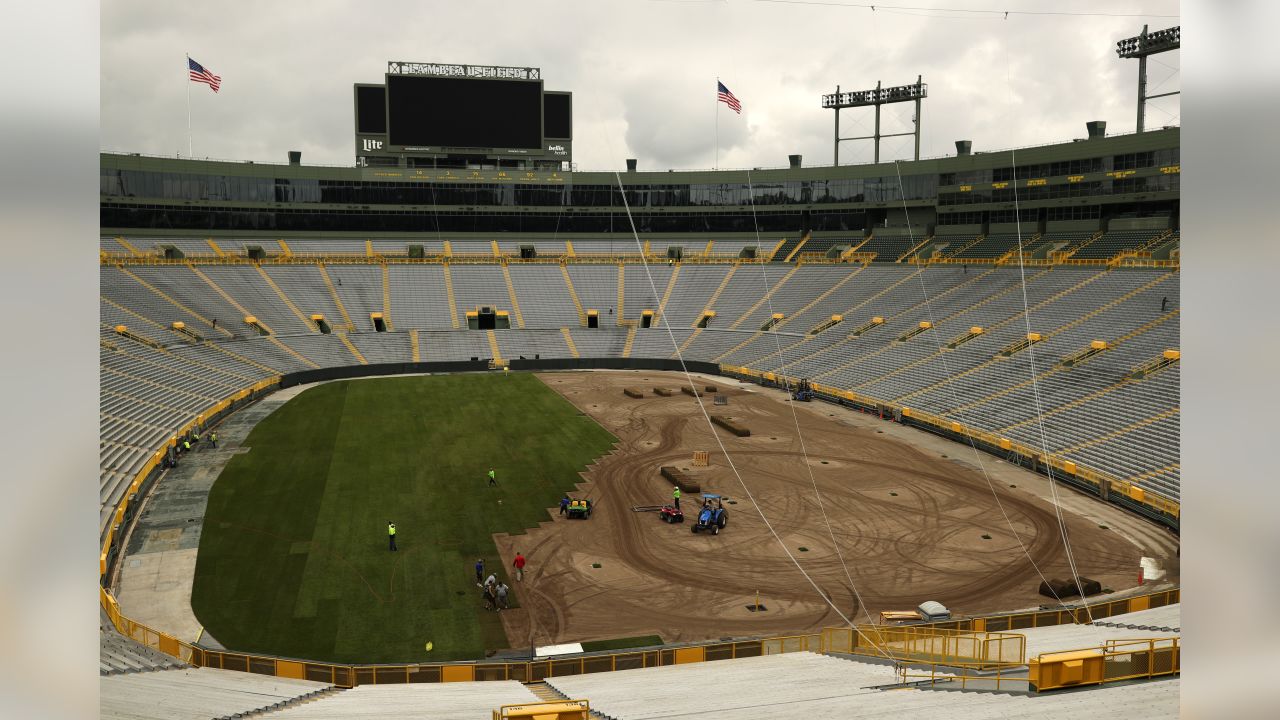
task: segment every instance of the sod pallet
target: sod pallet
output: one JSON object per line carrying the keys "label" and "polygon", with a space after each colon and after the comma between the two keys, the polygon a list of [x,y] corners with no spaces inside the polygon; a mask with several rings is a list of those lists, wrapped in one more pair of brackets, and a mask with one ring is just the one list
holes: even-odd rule
{"label": "sod pallet", "polygon": [[634,388],[625,388],[623,391],[624,395],[633,398],[643,398],[644,394],[643,390]]}
{"label": "sod pallet", "polygon": [[1040,584],[1039,591],[1041,595],[1058,599],[1079,596],[1082,589],[1085,596],[1094,595],[1102,593],[1102,587],[1100,581],[1083,576],[1078,576],[1078,583],[1068,579],[1052,578]]}
{"label": "sod pallet", "polygon": [[696,397],[701,397],[702,393],[690,387],[685,386],[681,387],[681,391],[686,394]]}
{"label": "sod pallet", "polygon": [[659,396],[668,397],[674,395],[674,390],[667,388],[655,387],[653,390],[654,394]]}
{"label": "sod pallet", "polygon": [[747,437],[751,435],[750,430],[727,417],[715,415],[711,417],[711,421],[739,437]]}
{"label": "sod pallet", "polygon": [[678,468],[671,466],[663,466],[659,468],[662,476],[674,485],[680,488],[682,492],[691,493],[701,493],[700,485],[693,479]]}
{"label": "sod pallet", "polygon": [[704,387],[704,392],[711,393],[719,392],[717,386],[713,385],[708,385]]}

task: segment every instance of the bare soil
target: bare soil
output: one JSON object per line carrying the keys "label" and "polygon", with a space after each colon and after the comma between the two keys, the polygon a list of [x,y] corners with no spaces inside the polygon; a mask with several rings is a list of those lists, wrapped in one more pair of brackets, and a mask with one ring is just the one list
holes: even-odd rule
{"label": "bare soil", "polygon": [[[909,610],[926,600],[938,600],[960,616],[1054,603],[1036,593],[1042,577],[1071,576],[1054,507],[1047,500],[1047,480],[986,455],[984,475],[962,445],[824,403],[787,403],[783,394],[715,378],[728,406],[713,406],[711,393],[702,398],[708,413],[728,416],[752,431],[744,438],[710,426],[691,395],[626,397],[623,388],[680,387],[688,382],[678,373],[620,371],[543,373],[538,377],[620,438],[616,448],[587,469],[575,495],[594,501],[590,520],[565,520],[549,508],[550,520],[524,534],[494,536],[508,568],[517,549],[528,557],[525,579],[514,588],[522,607],[501,614],[513,647],[653,634],[671,642],[772,634],[799,634],[844,623],[823,595],[848,618],[867,623],[885,609]],[[1136,585],[1140,556],[1165,560],[1177,582],[1176,539],[1136,517],[1060,487],[1062,513],[1078,572],[1118,592]],[[658,474],[662,465],[675,465],[694,477],[705,491],[727,496],[728,526],[717,536],[689,531],[701,497],[684,495],[685,524],[663,524],[656,512],[635,512],[632,507],[670,503],[672,487]],[[694,467],[693,451],[710,450],[710,466]],[[767,612],[750,612],[758,594]]]}

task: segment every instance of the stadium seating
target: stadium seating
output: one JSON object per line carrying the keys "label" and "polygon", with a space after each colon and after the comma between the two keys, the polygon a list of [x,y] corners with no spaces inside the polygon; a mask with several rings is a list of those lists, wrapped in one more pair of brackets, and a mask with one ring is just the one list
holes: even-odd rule
{"label": "stadium seating", "polygon": [[329,691],[332,686],[322,683],[207,668],[185,668],[150,672],[101,676],[100,685],[100,717],[109,720],[209,720],[257,710],[275,708]]}
{"label": "stadium seating", "polygon": [[1122,688],[1106,687],[1078,692],[1037,695],[1001,692],[960,692],[932,689],[899,689],[887,693],[878,688],[897,681],[891,666],[804,653],[789,654],[547,679],[547,683],[566,696],[589,698],[593,710],[608,718],[624,719],[713,715],[718,718],[756,718],[765,716],[781,720],[821,717],[957,719],[1003,717],[1028,717],[1155,718],[1177,715],[1179,680],[1160,680]]}
{"label": "stadium seating", "polygon": [[100,630],[100,675],[112,675],[172,669],[186,667],[185,663],[169,655],[136,642],[119,634],[109,623],[104,621]]}
{"label": "stadium seating", "polygon": [[[101,460],[100,495],[103,523],[133,476],[170,434],[216,401],[267,377],[311,368],[412,361],[453,361],[494,356],[487,334],[465,330],[465,312],[483,304],[512,312],[514,328],[493,335],[501,358],[621,357],[683,358],[785,373],[960,421],[1130,481],[1173,500],[1179,498],[1179,372],[1176,364],[1143,378],[1132,377],[1132,369],[1179,346],[1179,285],[1176,270],[1068,265],[1017,267],[978,265],[683,264],[455,264],[372,264],[218,264],[211,260],[165,265],[104,262],[100,272]],[[364,242],[288,240],[294,256],[365,250]],[[1109,348],[1071,367],[1059,364],[1099,339]],[[999,352],[1029,332],[1042,333],[1043,341],[1006,357]],[[578,309],[599,311],[600,329],[584,328]],[[368,315],[388,310],[389,331],[376,332]],[[103,238],[102,250],[123,256],[127,248],[114,238]],[[658,313],[652,329],[634,329],[646,308]],[[952,349],[946,345],[976,325],[984,331]],[[143,253],[172,241],[125,241]],[[322,313],[335,333],[323,335],[309,319]],[[1081,239],[1078,233],[1042,237],[1055,246]],[[609,241],[581,241],[587,252],[609,252]],[[207,242],[187,240],[189,250],[213,257]],[[705,329],[693,327],[708,308],[717,314]],[[271,334],[265,338],[243,320],[250,314]],[[855,336],[849,334],[875,317],[885,322]],[[1128,244],[1155,234],[1125,230]],[[223,253],[256,241],[222,241]],[[784,316],[766,332],[759,330],[773,312]],[[501,241],[500,250],[517,252],[519,242]],[[844,321],[810,335],[837,314]],[[899,341],[924,321],[932,328]],[[172,329],[180,321],[194,336]],[[473,255],[493,246],[471,245]]]}
{"label": "stadium seating", "polygon": [[924,228],[917,228],[913,233],[900,232],[876,231],[869,240],[857,248],[857,252],[872,252],[876,253],[873,263],[893,263],[906,254],[925,239]]}
{"label": "stadium seating", "polygon": [[327,718],[347,720],[385,720],[389,718],[429,718],[433,720],[468,720],[491,717],[490,713],[503,705],[540,701],[536,695],[517,681],[491,681],[397,685],[363,685],[310,702],[270,713],[267,718],[321,720]]}
{"label": "stadium seating", "polygon": [[1107,232],[1100,238],[1083,246],[1072,255],[1072,259],[1108,259],[1126,250],[1134,249],[1157,236],[1160,232],[1153,230],[1125,230]]}

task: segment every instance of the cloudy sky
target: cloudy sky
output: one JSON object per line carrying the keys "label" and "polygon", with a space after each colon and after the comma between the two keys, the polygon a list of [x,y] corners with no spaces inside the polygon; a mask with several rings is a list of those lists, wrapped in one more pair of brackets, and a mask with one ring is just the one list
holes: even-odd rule
{"label": "cloudy sky", "polygon": [[[719,106],[719,168],[781,166],[789,153],[803,153],[806,164],[831,164],[833,112],[819,107],[823,93],[913,82],[921,74],[930,87],[923,109],[922,157],[953,154],[955,139],[972,139],[975,151],[1047,143],[1083,136],[1086,120],[1105,119],[1112,133],[1134,129],[1137,62],[1115,58],[1114,41],[1137,34],[1145,22],[1154,30],[1179,24],[1177,0],[1113,0],[1049,2],[969,0],[896,0],[873,11],[846,0],[503,0],[351,2],[336,0],[176,3],[171,0],[114,0],[101,5],[101,147],[105,150],[162,154],[187,153],[187,53],[223,78],[220,94],[190,83],[194,152],[197,157],[281,162],[291,148],[303,151],[304,164],[353,165],[352,83],[381,81],[389,59],[541,67],[546,88],[574,92],[574,157],[580,169],[617,169],[626,157],[638,157],[641,169],[710,168],[716,161],[715,79],[719,77],[744,104],[741,117]],[[1179,89],[1179,52],[1156,56],[1149,65],[1149,94]],[[1148,128],[1181,122],[1177,96],[1149,104]],[[884,108],[882,132],[909,131],[913,105],[906,103]],[[842,136],[871,134],[872,111],[841,111]],[[871,160],[870,142],[843,142],[841,164]],[[911,156],[912,138],[884,139],[881,159]],[[1032,13],[1067,12],[1077,16],[974,12],[1007,9]]]}

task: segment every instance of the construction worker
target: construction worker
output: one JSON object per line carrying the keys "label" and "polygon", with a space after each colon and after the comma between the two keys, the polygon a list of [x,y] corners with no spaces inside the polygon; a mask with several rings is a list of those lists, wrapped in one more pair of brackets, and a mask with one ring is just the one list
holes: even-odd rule
{"label": "construction worker", "polygon": [[526,564],[526,559],[517,549],[513,564],[514,569],[515,568],[517,582],[523,580],[524,568]]}
{"label": "construction worker", "polygon": [[491,467],[488,472],[488,486],[497,486],[496,475],[495,470]]}
{"label": "construction worker", "polygon": [[498,610],[509,609],[510,607],[508,602],[509,586],[504,583],[499,583],[496,588],[495,595],[496,593],[497,606]]}
{"label": "construction worker", "polygon": [[183,444],[183,451],[188,453],[191,449],[191,443],[189,439],[184,439]]}
{"label": "construction worker", "polygon": [[396,525],[388,520],[388,523],[389,551],[398,551],[396,540]]}
{"label": "construction worker", "polygon": [[481,586],[481,581],[483,577],[484,567],[484,563],[483,559],[477,559],[475,566],[475,581],[477,586]]}
{"label": "construction worker", "polygon": [[673,504],[676,509],[680,509],[680,504],[681,492],[679,487],[675,486],[673,490]]}
{"label": "construction worker", "polygon": [[569,496],[565,495],[560,502],[560,515],[565,515],[570,504],[570,500]]}
{"label": "construction worker", "polygon": [[218,436],[216,431],[212,431],[210,435],[210,442],[213,448],[217,449],[217,444]]}

